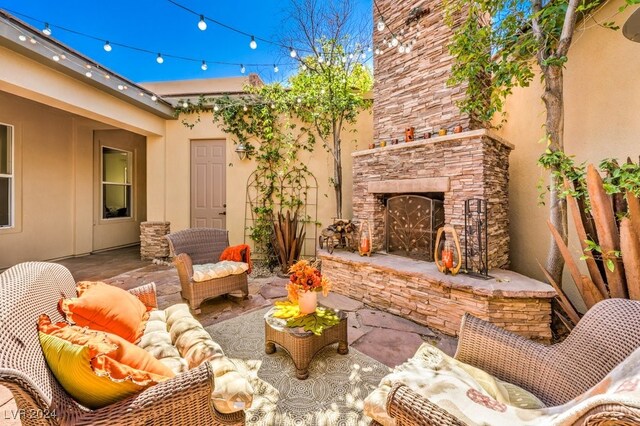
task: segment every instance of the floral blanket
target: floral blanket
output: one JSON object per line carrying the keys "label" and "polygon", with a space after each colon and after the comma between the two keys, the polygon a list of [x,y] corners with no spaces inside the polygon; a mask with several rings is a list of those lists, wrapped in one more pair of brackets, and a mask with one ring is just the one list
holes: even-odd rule
{"label": "floral blanket", "polygon": [[516,426],[560,426],[571,425],[592,408],[605,404],[622,404],[640,409],[640,349],[638,349],[608,375],[597,385],[579,397],[560,406],[547,407],[533,395],[525,390],[499,380],[483,371],[455,360],[429,344],[423,344],[418,350],[415,356],[403,364],[395,368],[393,372],[382,379],[379,387],[366,398],[364,413],[385,426],[395,425],[395,421],[388,416],[385,409],[387,396],[394,383],[401,382],[450,413],[470,426]]}

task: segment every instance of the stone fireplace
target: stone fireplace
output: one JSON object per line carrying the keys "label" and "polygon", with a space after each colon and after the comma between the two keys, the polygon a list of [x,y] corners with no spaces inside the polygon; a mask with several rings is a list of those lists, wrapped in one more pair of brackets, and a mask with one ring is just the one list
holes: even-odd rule
{"label": "stone fireplace", "polygon": [[[465,86],[449,87],[447,83],[453,60],[447,49],[452,30],[444,23],[441,1],[431,0],[396,1],[377,0],[373,20],[377,21],[382,15],[387,26],[401,35],[401,44],[414,39],[409,55],[389,46],[389,31],[374,31],[374,46],[383,48],[384,52],[374,56],[374,148],[353,153],[353,219],[367,221],[371,225],[373,254],[369,257],[337,250],[331,254],[319,251],[324,276],[331,281],[335,292],[452,335],[457,334],[462,317],[467,312],[513,332],[542,341],[550,341],[551,300],[556,294],[551,286],[504,269],[509,267],[509,216],[508,196],[509,156],[513,146],[486,129],[479,128],[476,122],[458,109],[456,102],[464,96]],[[463,250],[465,237],[465,205],[481,207],[482,217],[469,226],[469,243],[487,242],[489,279],[479,279],[467,274],[445,275],[432,263],[435,233],[442,224],[452,225],[460,237]],[[415,140],[403,142],[405,129],[414,127]],[[416,7],[430,12],[424,16],[414,20]]]}
{"label": "stone fireplace", "polygon": [[[480,198],[487,200],[488,214],[488,258],[489,268],[507,268],[509,264],[508,199],[508,159],[512,146],[486,130],[476,130],[461,133],[357,152],[353,153],[353,212],[355,218],[368,220],[373,230],[373,249],[390,252],[388,245],[388,222],[387,201],[395,196],[403,194],[423,194],[442,200],[443,222],[453,225],[458,231],[464,246],[464,204],[467,199]],[[432,260],[432,256],[427,255],[420,260]]]}

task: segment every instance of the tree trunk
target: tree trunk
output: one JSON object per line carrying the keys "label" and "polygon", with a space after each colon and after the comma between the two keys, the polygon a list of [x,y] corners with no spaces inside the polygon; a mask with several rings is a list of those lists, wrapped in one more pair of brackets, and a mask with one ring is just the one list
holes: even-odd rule
{"label": "tree trunk", "polygon": [[336,217],[342,219],[342,175],[341,152],[341,146],[340,133],[338,129],[337,131],[334,123],[333,139],[334,165],[334,187],[336,199]]}
{"label": "tree trunk", "polygon": [[[562,151],[564,147],[563,139],[564,125],[563,80],[562,66],[554,66],[543,67],[545,86],[545,91],[542,97],[546,107],[546,131],[550,142],[548,148],[552,151]],[[563,184],[562,177],[554,177],[554,172],[558,172],[557,166],[551,169],[550,196],[550,214],[549,221],[559,232],[565,245],[568,243],[567,205],[565,200],[558,197],[559,191]],[[546,269],[554,280],[559,283],[562,281],[562,274],[564,266],[564,260],[552,236],[549,242],[549,249],[546,262]]]}

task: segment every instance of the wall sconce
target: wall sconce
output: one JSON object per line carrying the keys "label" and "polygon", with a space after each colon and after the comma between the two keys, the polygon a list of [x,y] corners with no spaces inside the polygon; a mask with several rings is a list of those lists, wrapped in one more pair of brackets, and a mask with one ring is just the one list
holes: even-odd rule
{"label": "wall sconce", "polygon": [[235,147],[235,152],[237,153],[240,160],[244,160],[245,158],[249,158],[249,151],[246,146],[242,143],[240,143]]}
{"label": "wall sconce", "polygon": [[425,16],[431,12],[430,8],[424,8],[420,6],[414,8],[410,11],[405,23],[408,26],[415,22],[418,22],[421,18]]}
{"label": "wall sconce", "polygon": [[637,9],[628,19],[624,25],[622,31],[624,36],[630,40],[636,42],[640,42],[640,9]]}

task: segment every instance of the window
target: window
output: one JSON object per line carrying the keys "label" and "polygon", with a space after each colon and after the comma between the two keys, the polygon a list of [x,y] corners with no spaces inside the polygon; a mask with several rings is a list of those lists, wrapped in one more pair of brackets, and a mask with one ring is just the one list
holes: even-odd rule
{"label": "window", "polygon": [[103,219],[122,218],[130,218],[132,215],[132,184],[131,175],[132,153],[127,151],[120,150],[103,146],[101,149],[102,167],[102,203]]}
{"label": "window", "polygon": [[13,129],[11,126],[0,124],[0,228],[13,227],[13,212],[14,204],[13,191],[14,183],[13,160]]}

